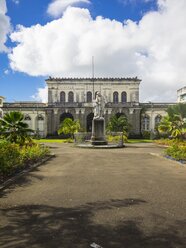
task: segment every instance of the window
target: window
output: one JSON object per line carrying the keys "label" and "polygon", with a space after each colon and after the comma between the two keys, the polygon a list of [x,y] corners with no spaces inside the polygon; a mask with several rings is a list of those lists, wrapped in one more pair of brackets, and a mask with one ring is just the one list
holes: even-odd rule
{"label": "window", "polygon": [[113,103],[118,103],[118,92],[114,92],[113,95]]}
{"label": "window", "polygon": [[44,118],[41,114],[37,116],[37,120],[40,121],[44,121]]}
{"label": "window", "polygon": [[155,118],[155,127],[161,122],[162,116],[161,115],[157,115]]}
{"label": "window", "polygon": [[74,120],[74,118],[72,114],[68,112],[66,113],[61,114],[60,119],[60,123],[64,121],[66,118],[70,118],[70,119]]}
{"label": "window", "polygon": [[63,92],[60,92],[60,101],[61,103],[65,103],[65,99],[66,97],[65,92],[61,91]]}
{"label": "window", "polygon": [[92,102],[92,92],[88,91],[87,94],[87,102],[90,103]]}
{"label": "window", "polygon": [[127,93],[125,91],[121,93],[121,101],[122,103],[126,103],[127,101]]}
{"label": "window", "polygon": [[73,103],[74,101],[74,94],[71,90],[68,94],[68,101],[69,103]]}
{"label": "window", "polygon": [[151,130],[150,129],[150,117],[147,115],[146,115],[142,117],[142,130],[147,131]]}
{"label": "window", "polygon": [[44,119],[43,115],[39,114],[36,118],[36,122],[37,130],[39,133],[39,135],[42,135],[42,133],[44,130]]}
{"label": "window", "polygon": [[24,117],[24,122],[27,123],[28,126],[31,130],[32,128],[32,123],[31,118],[27,113]]}
{"label": "window", "polygon": [[27,114],[26,116],[25,114],[24,120],[27,121],[31,121],[31,117]]}

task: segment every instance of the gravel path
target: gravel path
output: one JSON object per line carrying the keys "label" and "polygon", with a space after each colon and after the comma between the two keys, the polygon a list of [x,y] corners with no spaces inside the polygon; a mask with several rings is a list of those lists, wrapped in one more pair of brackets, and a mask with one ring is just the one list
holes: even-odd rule
{"label": "gravel path", "polygon": [[135,144],[123,149],[99,150],[76,148],[69,144],[51,144],[51,148],[56,157],[21,178],[7,189],[1,192],[0,205],[0,248],[7,248],[42,248],[86,248],[90,247],[101,248],[186,248],[186,167],[173,161],[161,157],[162,148],[152,144]]}

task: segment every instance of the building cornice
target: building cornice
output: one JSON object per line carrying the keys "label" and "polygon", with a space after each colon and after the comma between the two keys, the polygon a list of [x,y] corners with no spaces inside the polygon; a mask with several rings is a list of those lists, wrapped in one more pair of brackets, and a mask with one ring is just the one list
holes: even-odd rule
{"label": "building cornice", "polygon": [[140,82],[143,80],[136,78],[138,77],[130,77],[126,78],[122,77],[114,78],[105,77],[89,78],[56,78],[50,77],[44,81],[47,81],[45,82],[54,81],[58,81],[56,82],[62,81],[60,82],[67,81],[131,81]]}
{"label": "building cornice", "polygon": [[3,105],[4,108],[44,108],[42,107],[46,108],[48,104],[47,103],[35,102],[15,102],[13,103],[5,102]]}

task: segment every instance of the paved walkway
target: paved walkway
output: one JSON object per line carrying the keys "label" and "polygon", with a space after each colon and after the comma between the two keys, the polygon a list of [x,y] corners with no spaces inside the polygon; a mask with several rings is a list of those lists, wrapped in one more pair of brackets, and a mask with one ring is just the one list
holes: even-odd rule
{"label": "paved walkway", "polygon": [[16,183],[1,193],[0,204],[0,248],[20,248],[24,247],[31,248],[82,248],[95,247],[112,248],[180,248],[186,247],[186,167],[157,155],[163,152],[161,148],[151,144],[130,145],[127,149],[98,150],[75,148],[68,144],[53,144],[52,149],[57,156],[32,172],[19,179]]}

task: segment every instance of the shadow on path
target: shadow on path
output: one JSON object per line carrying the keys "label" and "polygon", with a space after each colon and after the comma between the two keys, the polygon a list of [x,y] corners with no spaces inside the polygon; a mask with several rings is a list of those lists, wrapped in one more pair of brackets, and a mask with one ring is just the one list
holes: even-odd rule
{"label": "shadow on path", "polygon": [[[30,172],[35,172],[39,171],[39,168],[35,167],[37,168],[35,168],[27,174],[27,172],[18,178],[9,185],[8,185],[6,189],[4,189],[0,190],[0,198],[6,198],[8,194],[14,191],[17,187],[21,187],[25,188],[25,186],[28,186],[32,184],[33,183],[33,179],[39,180],[40,181],[44,179],[44,176],[35,174]],[[40,167],[45,165],[47,164],[43,164],[38,167]]]}
{"label": "shadow on path", "polygon": [[124,208],[136,206],[140,204],[146,204],[146,202],[140,199],[131,199],[117,200],[91,203],[72,208],[54,207],[43,205],[29,205],[14,207],[6,209],[1,209],[1,215],[3,216],[4,224],[0,232],[0,247],[3,248],[41,247],[52,248],[50,247],[59,248],[88,248],[94,242],[105,248],[156,248],[167,248],[184,247],[184,241],[179,237],[178,230],[184,228],[185,223],[178,223],[169,227],[156,230],[155,232],[147,235],[140,228],[141,221],[135,220],[129,220],[123,221],[114,226],[110,225],[101,225],[93,222],[95,211],[126,207]]}

